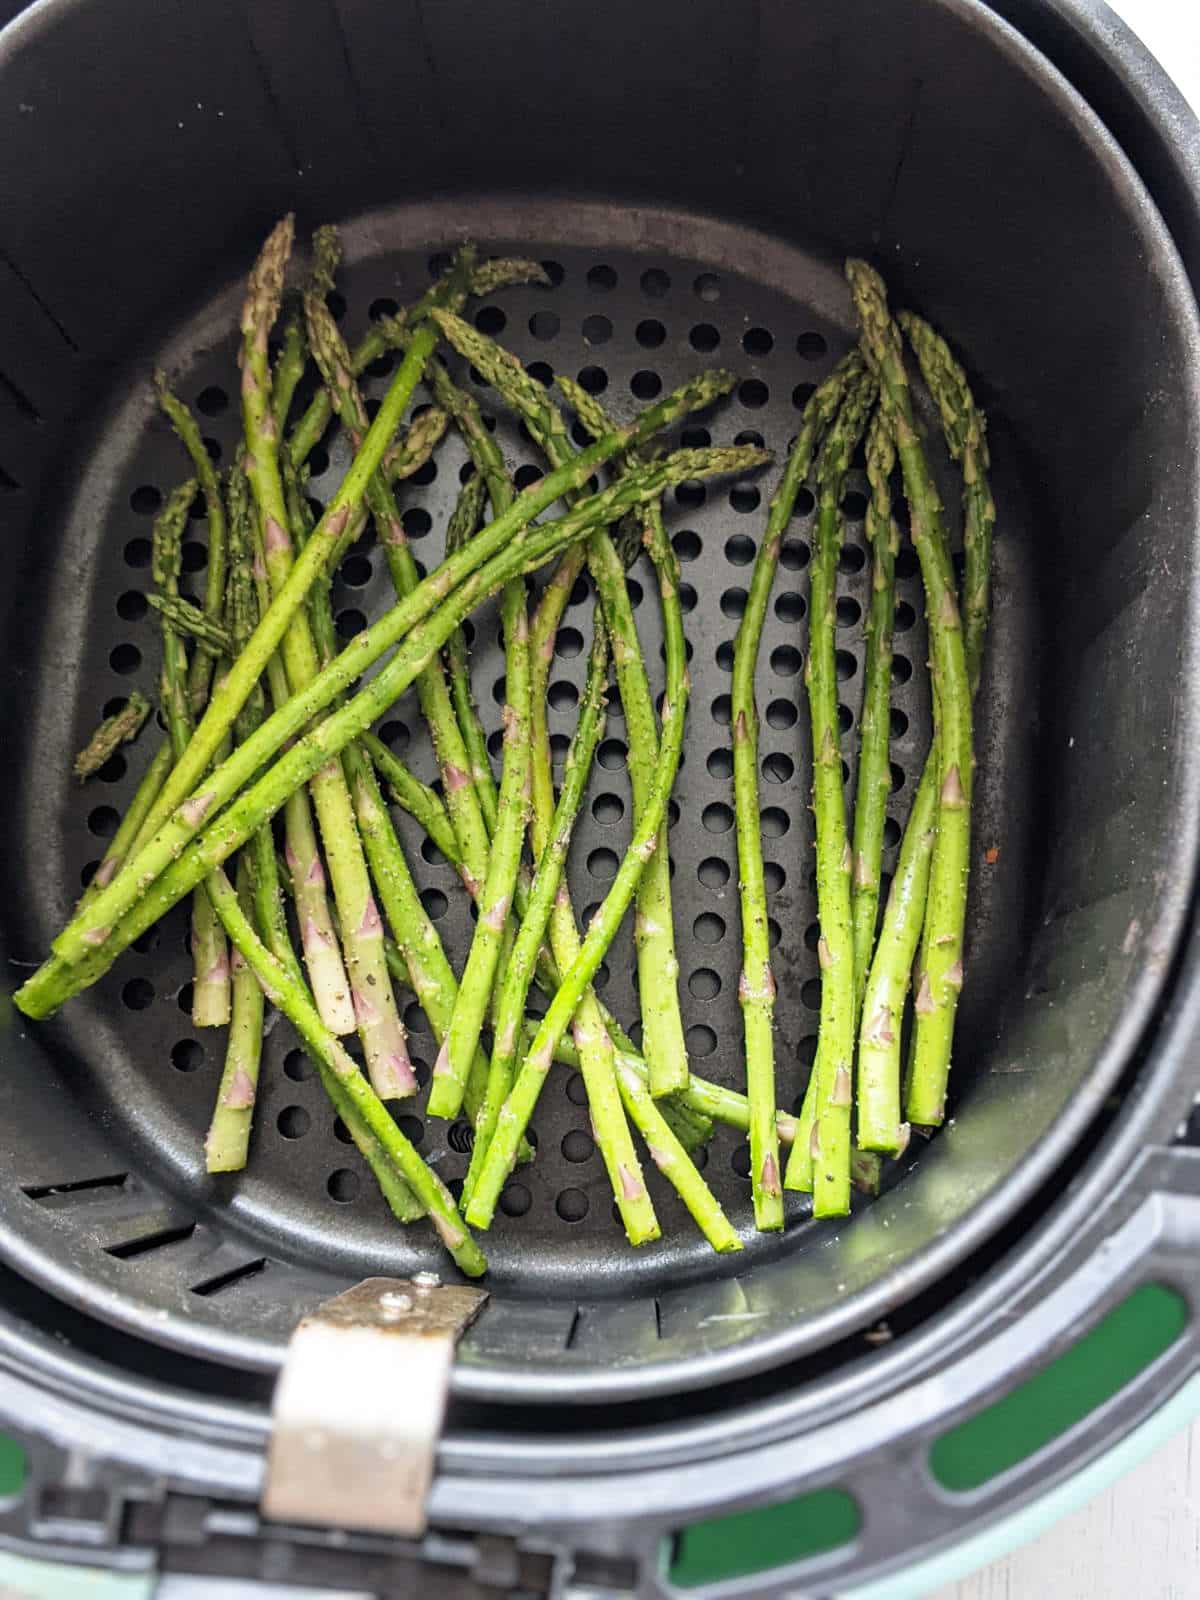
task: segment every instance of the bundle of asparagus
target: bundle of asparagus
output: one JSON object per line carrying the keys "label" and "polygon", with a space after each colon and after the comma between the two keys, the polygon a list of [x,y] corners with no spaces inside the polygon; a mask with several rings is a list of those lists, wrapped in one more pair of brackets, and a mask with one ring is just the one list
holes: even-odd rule
{"label": "bundle of asparagus", "polygon": [[[348,349],[326,304],[341,257],[334,230],[318,229],[304,282],[285,293],[294,239],[290,216],[273,229],[251,273],[241,321],[242,455],[220,478],[188,409],[158,374],[159,401],[184,446],[191,474],[168,499],[154,527],[152,608],[162,633],[161,707],[168,734],[74,914],[16,1000],[28,1017],[43,1018],[90,984],[179,899],[191,897],[197,1026],[229,1025],[227,1056],[205,1149],[210,1171],[238,1171],[247,1163],[267,1004],[289,1019],[316,1064],[327,1095],[400,1222],[426,1216],[462,1272],[478,1275],[487,1263],[469,1228],[487,1229],[513,1166],[532,1157],[527,1125],[554,1061],[582,1071],[596,1140],[631,1244],[660,1236],[634,1133],[716,1251],[743,1245],[693,1159],[719,1121],[748,1133],[755,1226],[782,1228],[785,1189],[811,1190],[817,1216],[848,1211],[852,1180],[877,1182],[879,1157],[902,1151],[909,1120],[929,1127],[942,1120],[962,956],[973,769],[971,715],[987,619],[992,521],[983,419],[947,344],[915,315],[892,321],[879,277],[861,261],[847,266],[863,339],[810,398],[771,507],[733,657],[733,760],[744,956],[739,992],[746,1042],[746,1094],[706,1081],[689,1068],[679,1007],[666,814],[683,749],[689,683],[678,568],[663,519],[663,493],[683,481],[754,472],[770,458],[757,446],[661,450],[660,435],[735,387],[732,373],[704,372],[621,426],[570,379],[558,386],[590,444],[577,451],[559,403],[515,358],[459,315],[471,297],[543,277],[535,262],[479,259],[466,245],[425,296]],[[808,479],[818,494],[806,677],[813,741],[822,1004],[817,1057],[798,1116],[778,1109],[772,1030],[774,1001],[759,813],[755,668],[783,533]],[[890,482],[897,457],[928,603],[936,731],[879,929],[880,867],[887,795],[891,636],[898,534]],[[843,480],[864,436],[871,493],[867,529],[874,554],[857,793],[849,824],[843,790],[834,642]],[[627,721],[633,832],[608,893],[580,935],[564,872],[603,724],[611,669]],[[417,1091],[392,980],[413,989],[439,1042],[427,1113],[470,1118],[475,1140],[460,1206],[403,1133],[388,1105]],[[425,578],[409,550],[394,486],[422,466],[450,426],[463,437],[472,467],[446,531],[444,560]],[[586,687],[557,795],[546,718],[547,676],[565,603],[586,564],[598,592]],[[457,869],[478,917],[460,978],[420,898],[380,784]],[[900,328],[910,341],[964,480],[965,568],[962,624],[945,528],[909,393]],[[395,590],[395,605],[339,651],[329,598],[333,571],[372,524]],[[477,714],[464,621],[498,594],[505,645],[504,734],[498,783]],[[442,339],[491,384],[547,458],[546,474],[519,494],[476,404],[435,352]],[[640,1053],[591,986],[618,928],[634,902],[643,1048]],[[420,781],[371,728],[414,683],[441,774],[440,793]],[[644,550],[657,576],[667,687],[656,715],[625,570]],[[202,606],[179,594],[181,528],[198,487],[207,508],[210,561]],[[343,429],[353,454],[341,483],[315,521],[305,491],[308,458],[330,425]],[[85,778],[142,728],[150,706],[139,696],[98,730],[76,763]],[[356,378],[389,349],[402,358],[372,421]],[[899,1062],[909,979],[916,961],[912,1058],[903,1095]],[[311,358],[321,384],[299,417],[295,394]],[[531,614],[526,577],[555,562]],[[422,379],[436,402],[402,424]],[[540,1022],[526,1017],[533,985],[547,996]],[[340,1040],[358,1032],[365,1072]],[[282,347],[272,366],[269,339],[282,315]]]}

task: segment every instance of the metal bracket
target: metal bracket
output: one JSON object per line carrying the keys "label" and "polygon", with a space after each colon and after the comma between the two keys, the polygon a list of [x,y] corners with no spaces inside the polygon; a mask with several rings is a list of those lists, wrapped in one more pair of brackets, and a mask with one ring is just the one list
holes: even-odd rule
{"label": "metal bracket", "polygon": [[371,1278],[325,1303],[300,1323],[291,1339],[273,1400],[273,1424],[261,1502],[263,1515],[276,1520],[415,1536],[426,1528],[426,1506],[446,1405],[455,1344],[489,1298],[483,1290],[441,1283],[434,1273],[420,1273],[410,1279]]}

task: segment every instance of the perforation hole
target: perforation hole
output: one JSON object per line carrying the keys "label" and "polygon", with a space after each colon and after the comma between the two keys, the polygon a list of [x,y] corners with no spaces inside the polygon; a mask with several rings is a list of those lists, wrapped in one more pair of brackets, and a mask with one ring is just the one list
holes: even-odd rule
{"label": "perforation hole", "polygon": [[894,632],[899,633],[907,632],[916,624],[916,611],[907,601],[901,600],[896,603],[894,618]]}
{"label": "perforation hole", "polygon": [[588,1213],[589,1203],[587,1195],[579,1188],[567,1188],[560,1192],[555,1203],[556,1214],[565,1222],[574,1223],[582,1221]]}
{"label": "perforation hole", "polygon": [[717,890],[721,889],[728,883],[730,875],[730,866],[719,857],[707,857],[701,862],[697,872],[699,881],[707,888]]}
{"label": "perforation hole", "polygon": [[750,329],[743,335],[742,346],[747,355],[757,358],[764,357],[770,353],[774,345],[773,335],[766,329],[761,327],[755,327]]}
{"label": "perforation hole", "polygon": [[588,365],[581,369],[577,375],[577,380],[582,388],[591,395],[598,395],[608,388],[608,375],[604,368],[596,365]]}
{"label": "perforation hole", "polygon": [[787,813],[779,807],[767,807],[760,812],[760,828],[764,837],[773,838],[780,837],[787,833],[790,827],[790,819]]}
{"label": "perforation hole", "polygon": [[767,781],[778,784],[787,783],[794,775],[795,769],[794,764],[789,757],[781,752],[771,752],[762,763],[763,774]]}
{"label": "perforation hole", "polygon": [[729,498],[731,507],[736,511],[744,514],[756,511],[760,505],[762,497],[761,492],[757,486],[752,484],[736,484],[730,489]]}
{"label": "perforation hole", "polygon": [[827,348],[826,340],[818,333],[811,331],[807,331],[800,334],[796,341],[796,351],[798,355],[807,360],[816,360],[825,355]]}
{"label": "perforation hole", "polygon": [[733,770],[733,759],[731,750],[719,749],[710,753],[706,762],[707,771],[713,777],[719,780],[725,780],[732,776]]}
{"label": "perforation hole", "polygon": [[605,792],[594,799],[591,806],[592,814],[598,824],[609,826],[617,823],[624,817],[625,805],[619,795]]}
{"label": "perforation hole", "polygon": [[361,1188],[361,1179],[356,1172],[345,1168],[333,1171],[327,1180],[326,1189],[331,1199],[340,1204],[349,1204],[357,1197]]}
{"label": "perforation hole", "polygon": [[694,998],[707,1002],[717,997],[721,991],[722,983],[719,975],[712,968],[700,967],[691,972],[688,979],[688,990]]}
{"label": "perforation hole", "polygon": [[853,627],[861,620],[862,609],[859,603],[849,596],[840,596],[837,601],[836,607],[837,625],[842,628]]}
{"label": "perforation hole", "polygon": [[677,504],[687,509],[694,509],[703,505],[707,497],[707,492],[704,483],[694,480],[687,480],[677,486],[675,490],[675,497]]}
{"label": "perforation hole", "polygon": [[603,345],[611,339],[613,332],[613,325],[608,317],[598,314],[594,314],[586,317],[582,325],[582,332],[586,343],[594,347]]}
{"label": "perforation hole", "polygon": [[284,1056],[283,1069],[284,1073],[290,1080],[298,1082],[305,1081],[314,1075],[315,1068],[309,1057],[301,1049],[292,1049]]}
{"label": "perforation hole", "polygon": [[630,382],[630,388],[635,398],[644,401],[652,400],[661,392],[663,385],[660,377],[655,371],[644,369],[635,373]]}
{"label": "perforation hole", "polygon": [[719,696],[712,702],[711,713],[713,721],[721,726],[728,726],[731,720],[731,700],[729,695],[724,694]]}
{"label": "perforation hole", "polygon": [[114,837],[120,823],[120,814],[111,806],[97,806],[90,811],[87,818],[88,831],[98,838],[107,839]]}
{"label": "perforation hole", "polygon": [[611,291],[616,286],[618,279],[616,271],[610,266],[606,264],[598,264],[591,267],[586,276],[588,287],[594,291],[601,292]]}
{"label": "perforation hole", "polygon": [[727,832],[733,827],[734,815],[730,807],[722,802],[715,802],[706,806],[703,810],[701,820],[706,831],[713,833]]}
{"label": "perforation hole", "polygon": [[113,671],[120,675],[130,675],[140,667],[142,659],[141,651],[131,641],[119,644],[110,652],[109,663]]}
{"label": "perforation hole", "polygon": [[802,658],[800,651],[792,645],[784,645],[772,650],[770,657],[770,666],[773,673],[778,676],[785,677],[795,676],[801,670]]}
{"label": "perforation hole", "polygon": [[904,655],[897,653],[893,655],[892,666],[893,679],[897,684],[904,685],[912,678],[913,669],[911,661]]}
{"label": "perforation hole", "polygon": [[793,591],[786,591],[777,596],[774,609],[777,618],[783,623],[797,623],[804,617],[807,607],[803,596]]}
{"label": "perforation hole", "polygon": [[573,1164],[578,1164],[590,1159],[595,1151],[595,1144],[591,1135],[583,1129],[572,1129],[562,1138],[561,1149],[564,1159]]}
{"label": "perforation hole", "polygon": [[746,566],[754,560],[756,549],[754,540],[744,535],[735,535],[726,542],[725,549],[726,559],[735,566]]}
{"label": "perforation hole", "polygon": [[853,677],[857,671],[858,665],[856,657],[848,651],[838,650],[835,654],[835,663],[836,673],[839,681],[846,681]]}
{"label": "perforation hole", "polygon": [[229,408],[230,402],[228,394],[221,386],[211,385],[204,388],[196,398],[196,407],[203,415],[211,417],[221,415]]}
{"label": "perforation hole", "polygon": [[693,923],[693,934],[697,942],[706,945],[715,945],[725,937],[726,927],[724,919],[714,912],[705,912],[698,916]]}
{"label": "perforation hole", "polygon": [[688,562],[696,560],[702,552],[702,542],[700,536],[691,529],[683,529],[675,533],[672,540],[672,544],[677,557],[682,562]]}
{"label": "perforation hole", "polygon": [[177,1070],[184,1073],[196,1072],[205,1062],[205,1050],[198,1040],[190,1038],[184,1038],[177,1041],[172,1047],[170,1054],[172,1066]]}
{"label": "perforation hole", "polygon": [[710,323],[698,323],[692,327],[689,333],[689,343],[694,350],[703,354],[711,353],[720,345],[720,334],[718,329]]}
{"label": "perforation hole", "polygon": [[866,563],[866,552],[858,545],[847,543],[842,548],[839,554],[838,568],[841,573],[852,574],[861,571]]}
{"label": "perforation hole", "polygon": [[748,598],[747,590],[738,587],[725,590],[722,594],[720,602],[720,607],[723,614],[730,618],[740,618],[744,613]]}
{"label": "perforation hole", "polygon": [[815,392],[815,384],[801,382],[792,389],[791,401],[794,408],[799,411],[803,410]]}
{"label": "perforation hole", "polygon": [[304,1137],[311,1127],[311,1115],[303,1106],[292,1105],[284,1108],[280,1111],[276,1120],[276,1125],[279,1132],[285,1139],[294,1140]]}
{"label": "perforation hole", "polygon": [[893,737],[900,738],[909,730],[909,720],[906,714],[898,708],[892,708],[890,715],[890,732]]}
{"label": "perforation hole", "polygon": [[600,881],[608,881],[615,877],[620,862],[614,850],[599,847],[588,854],[586,863],[589,874]]}
{"label": "perforation hole", "polygon": [[575,685],[564,679],[551,684],[548,694],[548,702],[551,709],[556,712],[565,712],[573,709],[578,705],[579,697],[579,692]]}
{"label": "perforation hole", "polygon": [[732,641],[725,640],[719,645],[715,654],[716,663],[721,670],[731,672],[734,664],[735,650]]}
{"label": "perforation hole", "polygon": [[618,770],[627,764],[627,748],[623,741],[613,738],[603,740],[599,748],[597,758],[599,765],[607,770]]}
{"label": "perforation hole", "polygon": [[163,506],[163,497],[161,492],[155,485],[143,484],[135,488],[131,493],[129,499],[130,509],[136,514],[146,516],[154,516]]}
{"label": "perforation hole", "polygon": [[697,297],[706,303],[715,303],[721,298],[721,286],[719,278],[713,273],[701,273],[694,279],[693,290]]}

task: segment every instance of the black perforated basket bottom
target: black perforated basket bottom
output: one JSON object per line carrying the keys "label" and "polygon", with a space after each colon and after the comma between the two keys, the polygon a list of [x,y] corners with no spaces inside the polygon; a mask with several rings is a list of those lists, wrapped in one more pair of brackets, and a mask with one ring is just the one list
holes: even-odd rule
{"label": "black perforated basket bottom", "polygon": [[[172,1339],[171,1313],[206,1319],[230,1296],[222,1321],[250,1337],[277,1340],[309,1292],[302,1266],[347,1277],[445,1266],[427,1227],[397,1228],[283,1021],[270,1028],[248,1171],[210,1180],[200,1149],[221,1068],[223,1034],[192,1029],[185,916],[180,911],[146,936],[58,1025],[74,1056],[65,1091],[85,1102],[128,1181],[170,1201],[134,1238],[98,1244],[97,1274],[109,1274],[115,1243],[125,1292],[144,1311],[163,1308],[158,1337]],[[576,376],[621,418],[707,364],[731,365],[743,376],[735,395],[681,429],[671,443],[764,442],[783,457],[808,394],[853,339],[837,267],[714,223],[696,224],[670,253],[593,241],[600,212],[542,206],[532,216],[497,206],[471,223],[484,252],[522,250],[543,258],[553,286],[507,291],[470,312],[547,381],[556,369]],[[233,336],[241,284],[233,284],[113,387],[112,410],[80,470],[62,558],[81,574],[76,592],[51,596],[46,659],[38,663],[34,707],[41,815],[54,821],[30,885],[30,941],[40,948],[93,869],[156,744],[152,728],[83,789],[69,779],[69,754],[133,687],[154,695],[160,642],[148,603],[151,516],[186,469],[180,448],[154,410],[149,372],[161,360],[200,418],[214,457],[227,464],[240,433]],[[740,955],[728,716],[733,642],[777,468],[746,482],[679,486],[665,509],[682,573],[693,690],[683,765],[671,807],[670,839],[684,1020],[694,1068],[722,1083],[742,1086],[742,1036],[736,989]],[[538,1159],[511,1179],[486,1242],[493,1289],[560,1305],[717,1281],[820,1239],[803,1197],[791,1197],[785,1236],[753,1233],[744,1142],[720,1129],[701,1163],[748,1246],[736,1261],[714,1257],[659,1174],[648,1175],[665,1238],[636,1253],[625,1244],[590,1131],[580,1076],[556,1068],[532,1120]],[[819,1002],[808,738],[803,686],[811,498],[803,491],[783,551],[762,645],[759,679],[762,828],[776,965],[779,1102],[797,1104],[813,1057]],[[989,1004],[1016,966],[1025,884],[1021,788],[1028,781],[1028,723],[1005,712],[1030,700],[1032,597],[1020,587],[1021,504],[1002,436],[995,438],[997,495],[1006,504],[1006,540],[998,549],[996,659],[980,708],[979,844],[1003,851],[1004,877],[977,869],[971,911],[972,979],[963,1008],[959,1071],[969,1077]],[[352,343],[374,317],[422,293],[450,241],[420,213],[396,212],[348,228],[338,316]],[[893,788],[884,860],[890,866],[930,734],[922,592],[911,550],[899,558],[892,721]],[[569,863],[574,906],[584,918],[604,894],[630,831],[630,799],[622,714],[615,695]],[[848,477],[838,605],[838,658],[848,785],[853,783],[868,578],[861,460]],[[467,457],[453,433],[400,496],[412,548],[425,569],[434,566]],[[560,761],[574,725],[591,627],[592,594],[582,579],[565,615],[549,689],[550,727]],[[406,816],[397,820],[428,909],[460,969],[473,927],[458,879]],[[388,574],[368,541],[347,556],[333,591],[339,631],[348,638],[389,604]],[[466,1168],[471,1134],[464,1123],[426,1122],[423,1093],[398,1113],[403,1128],[454,1189]],[[472,619],[476,693],[493,752],[499,752],[503,662],[492,604]],[[638,1037],[634,953],[626,925],[596,979],[602,998]],[[428,782],[437,770],[411,691],[382,719],[381,735]],[[536,452],[492,394],[454,362],[455,372],[474,387],[521,485],[542,470]],[[629,579],[655,690],[662,688],[661,619],[642,563]],[[312,495],[325,499],[346,464],[345,445],[331,438],[314,453]],[[436,1046],[411,994],[400,999],[424,1085]],[[206,528],[196,506],[184,553],[187,586],[200,593]],[[198,1236],[236,1248],[228,1281],[197,1261]],[[381,396],[394,363],[389,356],[371,367],[365,391]]]}

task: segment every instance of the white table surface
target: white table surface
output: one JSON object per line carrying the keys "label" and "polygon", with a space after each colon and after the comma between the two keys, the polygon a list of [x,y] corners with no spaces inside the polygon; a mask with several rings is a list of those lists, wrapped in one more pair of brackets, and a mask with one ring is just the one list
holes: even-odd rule
{"label": "white table surface", "polygon": [[[1177,1436],[1100,1496],[1024,1547],[931,1596],[929,1600],[1200,1600],[1200,1425]],[[1195,107],[1200,108],[1200,0],[1108,0],[1111,5],[1157,56]]]}

